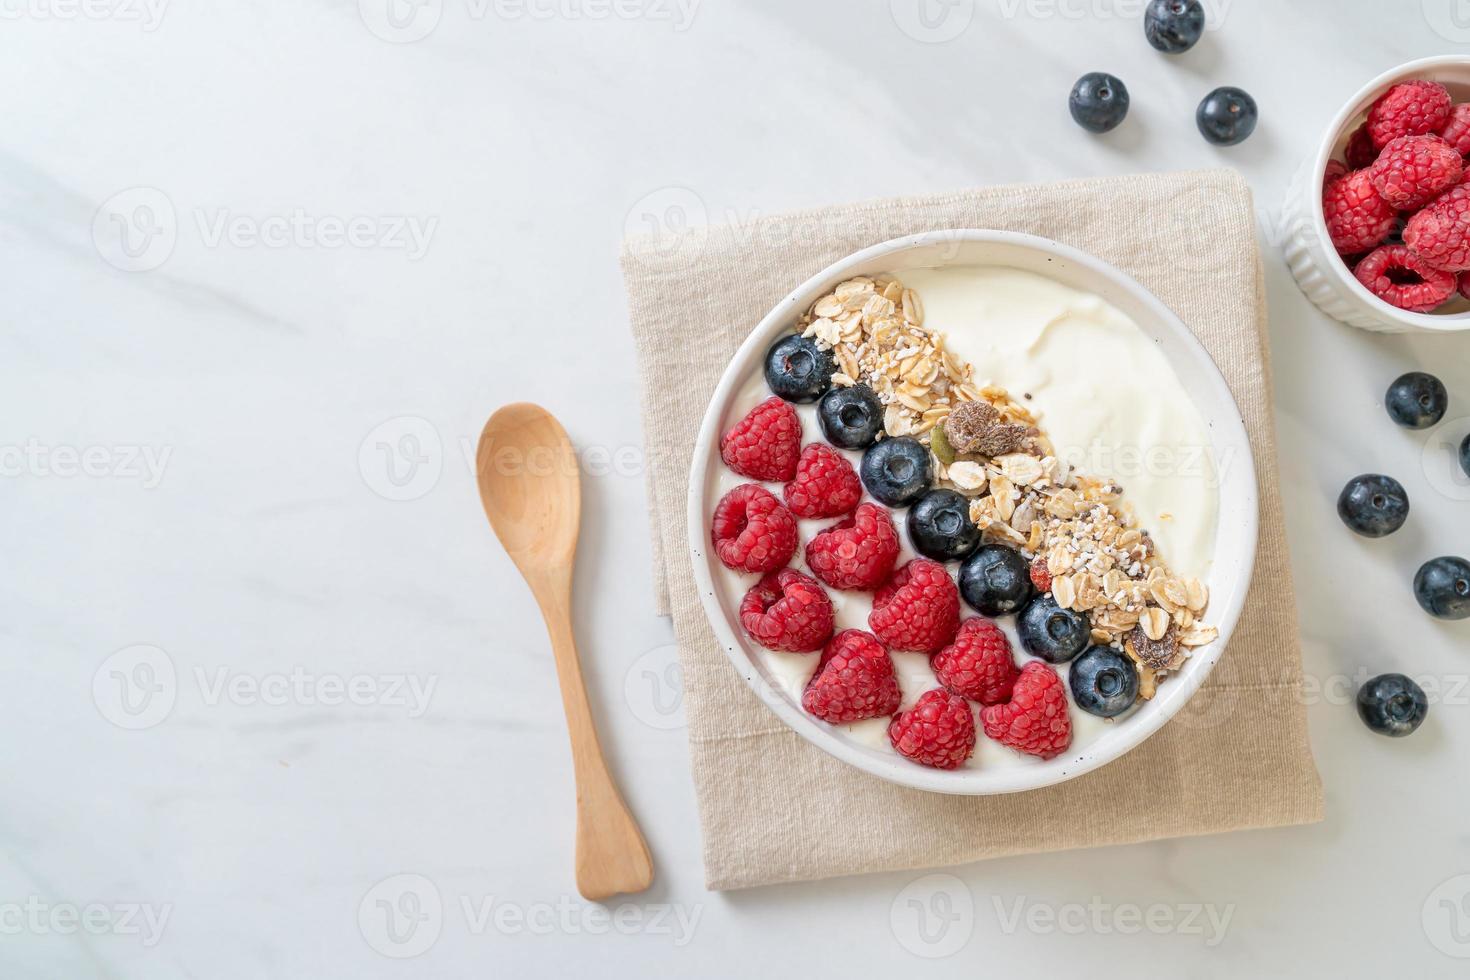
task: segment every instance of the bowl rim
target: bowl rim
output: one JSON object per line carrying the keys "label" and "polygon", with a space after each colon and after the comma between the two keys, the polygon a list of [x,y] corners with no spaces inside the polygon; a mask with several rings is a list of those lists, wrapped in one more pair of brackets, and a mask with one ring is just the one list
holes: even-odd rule
{"label": "bowl rim", "polygon": [[[1248,434],[1232,393],[1214,360],[1196,336],[1162,301],[1117,267],[1071,246],[1030,234],[998,230],[958,229],[923,232],[879,243],[837,260],[799,285],[766,314],[732,356],[708,401],[692,456],[686,501],[688,536],[694,580],[705,615],[727,658],[754,692],[793,731],[823,751],[861,771],[902,786],[950,795],[995,795],[1032,790],[1070,780],[1124,756],[1162,728],[1201,687],[1227,647],[1242,614],[1254,574],[1259,538],[1259,486]],[[1172,679],[1149,705],[1156,710],[1133,715],[1110,751],[1084,756],[1065,768],[1047,762],[1001,769],[944,771],[921,766],[901,757],[874,752],[810,716],[784,694],[770,691],[755,661],[717,601],[708,543],[709,528],[705,494],[724,409],[756,356],[781,329],[790,329],[793,306],[804,308],[852,270],[878,258],[920,247],[965,242],[1029,248],[1080,267],[1107,280],[1146,308],[1169,331],[1176,335],[1202,370],[1213,399],[1236,409],[1226,418],[1204,419],[1220,441],[1241,447],[1234,465],[1244,465],[1240,502],[1245,524],[1236,531],[1244,538],[1236,586],[1214,620],[1220,636],[1191,654],[1189,671]]]}
{"label": "bowl rim", "polygon": [[1318,147],[1308,185],[1314,233],[1324,245],[1332,272],[1357,298],[1391,321],[1428,332],[1454,333],[1470,329],[1470,311],[1450,314],[1415,313],[1394,307],[1367,289],[1351,272],[1333,247],[1326,226],[1322,200],[1326,166],[1350,121],[1362,113],[1392,85],[1415,78],[1433,69],[1453,66],[1470,69],[1470,55],[1441,55],[1411,61],[1378,75],[1361,88],[1334,117]]}

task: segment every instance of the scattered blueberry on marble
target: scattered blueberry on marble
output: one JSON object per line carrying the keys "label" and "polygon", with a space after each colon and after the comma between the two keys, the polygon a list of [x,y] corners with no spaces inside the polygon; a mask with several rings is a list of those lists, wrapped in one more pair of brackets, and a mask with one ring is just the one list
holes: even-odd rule
{"label": "scattered blueberry on marble", "polygon": [[1373,538],[1384,537],[1400,529],[1407,520],[1410,510],[1410,503],[1404,487],[1395,479],[1381,474],[1367,474],[1356,477],[1347,483],[1339,498],[1337,506],[1339,516],[1350,529],[1363,536]]}
{"label": "scattered blueberry on marble", "polygon": [[1052,664],[1061,664],[1072,660],[1090,644],[1091,623],[1086,613],[1061,608],[1052,595],[1042,595],[1032,600],[1020,614],[1017,625],[1019,639],[1027,652]]}
{"label": "scattered blueberry on marble", "polygon": [[1410,678],[1400,674],[1385,674],[1367,681],[1359,690],[1356,700],[1358,712],[1365,724],[1374,732],[1391,737],[1401,737],[1411,734],[1422,724],[1428,712],[1428,701],[1422,688]]}
{"label": "scattered blueberry on marble", "polygon": [[966,602],[983,615],[991,617],[1012,614],[1023,608],[1035,593],[1030,576],[1030,565],[1020,553],[1006,546],[993,544],[983,546],[964,562],[959,573],[959,589]]}
{"label": "scattered blueberry on marble", "polygon": [[850,386],[833,388],[823,395],[818,406],[819,423],[828,442],[839,448],[855,450],[866,449],[876,441],[883,428],[883,406],[870,386],[859,384]]}
{"label": "scattered blueberry on marble", "polygon": [[1400,426],[1411,429],[1425,429],[1437,424],[1444,416],[1448,407],[1448,394],[1442,382],[1432,375],[1422,372],[1410,372],[1396,379],[1388,390],[1385,399],[1386,408],[1391,418]]}
{"label": "scattered blueberry on marble", "polygon": [[1069,97],[1069,107],[1072,117],[1079,125],[1093,133],[1107,133],[1122,123],[1128,112],[1130,99],[1127,88],[1121,80],[1109,74],[1101,72],[1092,72],[1082,76],[1075,85]]}
{"label": "scattered blueberry on marble", "polygon": [[907,528],[915,550],[925,557],[941,562],[966,558],[979,546],[981,534],[969,516],[969,499],[956,492],[948,489],[934,489],[925,494],[910,510],[907,519]]}
{"label": "scattered blueberry on marble", "polygon": [[1462,620],[1470,617],[1470,563],[1461,558],[1447,556],[1434,559],[1424,564],[1416,574],[1414,585],[1416,599],[1424,610],[1437,618],[1449,620]]}
{"label": "scattered blueberry on marble", "polygon": [[1186,52],[1199,41],[1204,31],[1206,20],[1205,12],[1200,0],[1152,0],[1145,12],[1144,26],[1146,38],[1154,48],[1164,53],[1175,54]]}
{"label": "scattered blueberry on marble", "polygon": [[881,440],[866,451],[860,464],[860,474],[862,482],[870,494],[881,503],[891,507],[907,507],[927,491],[932,481],[932,474],[929,450],[912,437],[903,436]]}
{"label": "scattered blueberry on marble", "polygon": [[1136,666],[1129,658],[1108,647],[1094,646],[1081,655],[1071,666],[1069,672],[1069,685],[1078,708],[1091,714],[1106,718],[1115,717],[1128,709],[1136,702],[1139,691],[1139,679]]}
{"label": "scattered blueberry on marble", "polygon": [[1198,128],[1206,140],[1214,145],[1229,146],[1243,142],[1254,132],[1258,118],[1258,108],[1252,97],[1241,89],[1227,86],[1215,89],[1202,100],[1198,108],[1196,118]]}
{"label": "scattered blueberry on marble", "polygon": [[831,387],[831,376],[837,368],[831,352],[821,349],[813,339],[789,333],[780,338],[769,348],[765,362],[765,377],[771,391],[788,402],[801,403],[814,402]]}

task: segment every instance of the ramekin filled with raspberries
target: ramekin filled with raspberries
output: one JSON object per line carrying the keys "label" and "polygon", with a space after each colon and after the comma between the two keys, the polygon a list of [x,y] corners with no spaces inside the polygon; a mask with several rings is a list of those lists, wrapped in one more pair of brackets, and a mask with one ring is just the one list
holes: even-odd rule
{"label": "ramekin filled with raspberries", "polygon": [[1470,328],[1470,57],[1440,57],[1413,62],[1371,81],[1333,120],[1321,145],[1293,182],[1284,211],[1286,260],[1303,291],[1323,312],[1352,325],[1383,332],[1446,332]]}

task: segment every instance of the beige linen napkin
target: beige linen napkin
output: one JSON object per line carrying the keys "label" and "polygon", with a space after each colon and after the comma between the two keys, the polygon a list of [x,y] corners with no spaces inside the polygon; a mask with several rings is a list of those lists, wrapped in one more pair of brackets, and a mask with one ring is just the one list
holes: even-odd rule
{"label": "beige linen napkin", "polygon": [[[1301,658],[1278,481],[1264,321],[1264,295],[1250,190],[1233,171],[1210,171],[1004,187],[823,209],[625,243],[623,265],[642,377],[651,511],[664,607],[672,615],[682,663],[693,770],[703,828],[707,884],[721,890],[873,871],[950,865],[998,856],[1318,821],[1324,804],[1300,701]],[[688,561],[685,502],[691,452],[709,395],[731,356],[766,311],[810,275],[861,247],[908,234],[951,227],[1027,231],[1081,248],[1115,264],[1141,281],[1188,323],[1222,369],[1244,416],[1260,477],[1261,529],[1253,595],[1225,655],[1183,712],[1128,756],[1064,784],[1028,793],[976,798],[923,793],[887,784],[833,759],[795,735],[751,692],[723,654],[706,621]]]}

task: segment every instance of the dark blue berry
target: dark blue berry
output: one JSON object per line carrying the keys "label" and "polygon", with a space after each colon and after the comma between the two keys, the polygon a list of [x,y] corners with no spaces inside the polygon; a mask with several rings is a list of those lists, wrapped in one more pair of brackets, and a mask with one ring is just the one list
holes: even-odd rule
{"label": "dark blue berry", "polygon": [[1101,72],[1093,72],[1082,76],[1075,85],[1069,97],[1069,107],[1072,117],[1080,126],[1094,133],[1106,133],[1122,123],[1129,110],[1129,93],[1123,82],[1114,76]]}
{"label": "dark blue berry", "polygon": [[1004,545],[984,545],[965,561],[960,570],[959,587],[965,601],[983,615],[991,617],[1012,614],[1023,608],[1034,595],[1029,563],[1019,552]]}
{"label": "dark blue berry", "polygon": [[843,449],[862,450],[874,443],[883,427],[883,408],[877,396],[869,386],[859,385],[833,388],[823,395],[818,406],[819,421],[825,437],[833,445]]}
{"label": "dark blue berry", "polygon": [[1037,597],[1029,603],[1019,616],[1017,626],[1020,641],[1027,652],[1052,664],[1061,664],[1070,661],[1086,648],[1090,641],[1091,626],[1089,618],[1085,613],[1063,609],[1050,594]]}
{"label": "dark blue berry", "polygon": [[1359,690],[1356,700],[1358,712],[1364,723],[1374,732],[1391,737],[1401,737],[1413,733],[1424,720],[1428,711],[1428,701],[1422,688],[1410,678],[1400,674],[1385,674],[1367,681]]}
{"label": "dark blue berry", "polygon": [[1208,94],[1199,105],[1196,118],[1198,128],[1206,140],[1214,145],[1229,146],[1241,143],[1253,133],[1258,119],[1257,105],[1251,96],[1239,88],[1221,87]]}
{"label": "dark blue berry", "polygon": [[1199,41],[1204,31],[1206,20],[1205,12],[1200,0],[1153,0],[1146,10],[1144,22],[1146,38],[1155,49],[1170,54],[1178,54],[1189,50]]}
{"label": "dark blue berry", "polygon": [[1459,452],[1459,460],[1463,471],[1470,477],[1470,435],[1467,435],[1460,445]]}
{"label": "dark blue berry", "polygon": [[936,489],[928,492],[910,509],[907,520],[908,532],[914,548],[922,555],[940,562],[961,559],[974,551],[979,545],[981,535],[969,516],[969,499],[949,489]]}
{"label": "dark blue berry", "polygon": [[881,440],[866,451],[861,462],[860,473],[863,484],[871,495],[880,502],[891,507],[907,507],[921,496],[929,488],[932,478],[929,450],[911,437],[905,436]]}
{"label": "dark blue berry", "polygon": [[1075,704],[1083,711],[1105,718],[1117,717],[1136,702],[1139,691],[1139,680],[1137,668],[1129,658],[1108,647],[1094,646],[1081,655],[1071,666],[1069,672],[1069,684]]}
{"label": "dark blue berry", "polygon": [[1385,400],[1387,410],[1391,418],[1400,426],[1411,429],[1425,429],[1437,424],[1444,416],[1448,407],[1448,394],[1442,382],[1432,375],[1422,372],[1411,372],[1396,379],[1388,390]]}
{"label": "dark blue berry", "polygon": [[820,349],[814,340],[792,334],[778,339],[768,350],[765,363],[765,374],[768,385],[772,392],[789,402],[802,403],[814,402],[831,387],[831,377],[836,369],[832,352]]}
{"label": "dark blue berry", "polygon": [[1409,516],[1410,504],[1405,488],[1396,480],[1383,474],[1360,475],[1347,483],[1338,499],[1337,508],[1340,517],[1351,530],[1366,537],[1379,538],[1393,533],[1401,528]]}
{"label": "dark blue berry", "polygon": [[1462,620],[1470,617],[1470,563],[1458,557],[1440,557],[1425,563],[1417,573],[1414,584],[1416,598],[1423,609],[1435,617],[1448,620]]}

